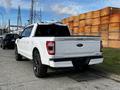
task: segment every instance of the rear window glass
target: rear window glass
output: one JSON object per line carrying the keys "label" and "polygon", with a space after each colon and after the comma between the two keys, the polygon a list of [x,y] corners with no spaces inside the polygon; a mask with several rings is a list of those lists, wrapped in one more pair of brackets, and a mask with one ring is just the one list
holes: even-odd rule
{"label": "rear window glass", "polygon": [[37,28],[35,36],[70,36],[70,34],[69,30],[67,26],[64,26],[52,24],[53,25],[39,25]]}
{"label": "rear window glass", "polygon": [[14,38],[14,35],[12,34],[7,34],[9,35],[6,35],[6,38],[10,39],[8,38]]}
{"label": "rear window glass", "polygon": [[7,34],[5,38],[7,39],[11,39],[16,38],[19,36],[16,34]]}

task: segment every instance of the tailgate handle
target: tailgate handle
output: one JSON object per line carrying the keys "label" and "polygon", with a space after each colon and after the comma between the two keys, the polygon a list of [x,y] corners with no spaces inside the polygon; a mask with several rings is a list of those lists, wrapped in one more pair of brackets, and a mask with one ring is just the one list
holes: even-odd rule
{"label": "tailgate handle", "polygon": [[75,46],[80,47],[84,46],[82,45],[84,44],[78,44]]}

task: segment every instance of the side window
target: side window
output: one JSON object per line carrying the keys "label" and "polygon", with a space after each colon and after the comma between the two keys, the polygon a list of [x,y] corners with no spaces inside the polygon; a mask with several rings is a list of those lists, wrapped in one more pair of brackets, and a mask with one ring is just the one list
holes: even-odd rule
{"label": "side window", "polygon": [[41,29],[40,31],[38,26],[35,33],[35,37],[40,36],[41,36]]}
{"label": "side window", "polygon": [[37,29],[35,35],[35,37],[40,36],[41,36],[41,34],[40,30]]}
{"label": "side window", "polygon": [[29,37],[32,31],[33,27],[32,25],[31,27],[25,28],[21,35],[23,37]]}
{"label": "side window", "polygon": [[21,34],[22,37],[25,37],[26,36],[26,32],[27,28],[25,28],[23,32]]}

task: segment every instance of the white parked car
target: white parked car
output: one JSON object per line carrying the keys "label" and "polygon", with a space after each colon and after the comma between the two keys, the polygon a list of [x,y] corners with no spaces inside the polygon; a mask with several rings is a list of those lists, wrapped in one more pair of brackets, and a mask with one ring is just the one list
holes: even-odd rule
{"label": "white parked car", "polygon": [[46,75],[48,66],[55,68],[69,67],[73,67],[77,70],[78,70],[82,68],[86,68],[88,65],[92,65],[102,63],[103,61],[101,40],[100,37],[94,36],[71,36],[68,28],[66,25],[55,23],[43,23],[39,24],[35,23],[37,24],[30,25],[25,28],[21,34],[21,36],[16,41],[16,46],[15,50],[16,58],[17,61],[21,61],[23,56],[33,61],[33,68],[34,72],[37,77],[43,77]]}

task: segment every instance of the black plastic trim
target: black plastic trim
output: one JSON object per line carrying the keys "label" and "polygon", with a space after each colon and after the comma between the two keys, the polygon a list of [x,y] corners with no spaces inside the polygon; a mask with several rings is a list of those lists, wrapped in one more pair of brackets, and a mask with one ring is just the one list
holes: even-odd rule
{"label": "black plastic trim", "polygon": [[65,61],[69,61],[81,59],[92,59],[103,58],[102,54],[101,56],[90,56],[80,57],[76,57],[66,58],[62,58],[50,59],[50,61],[59,62]]}

